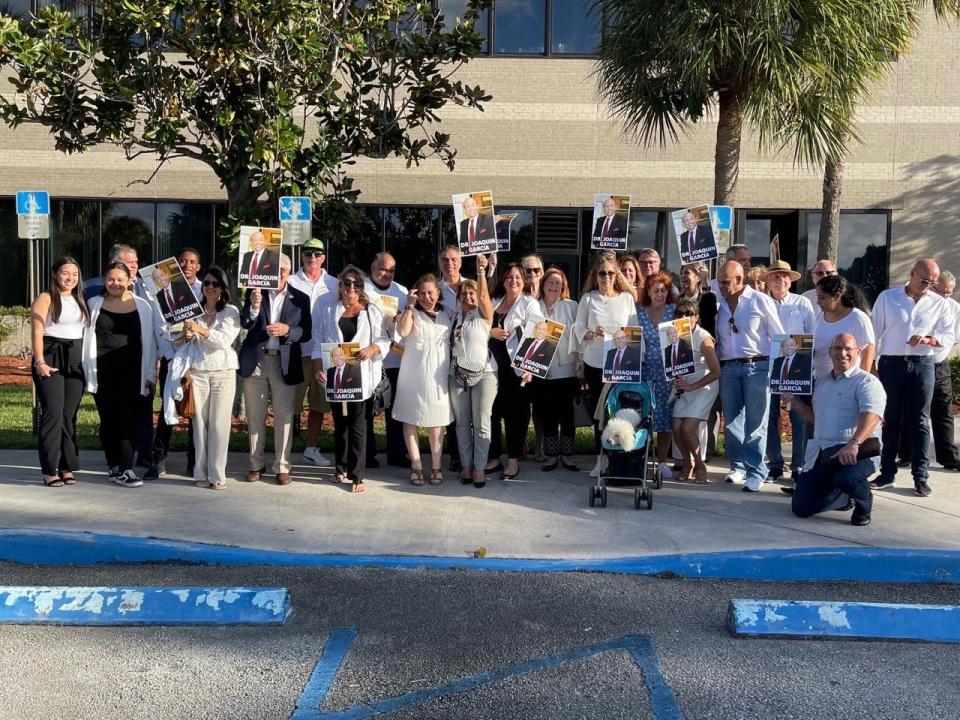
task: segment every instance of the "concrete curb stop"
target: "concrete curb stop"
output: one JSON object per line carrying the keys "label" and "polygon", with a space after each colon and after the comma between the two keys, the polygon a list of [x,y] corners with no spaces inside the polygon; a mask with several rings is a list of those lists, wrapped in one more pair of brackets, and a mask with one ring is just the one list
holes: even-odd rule
{"label": "concrete curb stop", "polygon": [[732,599],[728,607],[727,624],[729,630],[735,637],[750,638],[842,639],[857,640],[911,641],[939,643],[960,643],[960,606],[949,606],[847,602],[798,601]]}
{"label": "concrete curb stop", "polygon": [[174,540],[39,529],[0,529],[0,561],[51,566],[150,563],[300,567],[416,569],[461,569],[520,572],[602,572],[663,577],[761,581],[842,581],[919,584],[960,584],[960,551],[895,548],[797,548],[590,559],[540,559],[489,557],[482,558],[464,557],[318,554],[244,548]]}
{"label": "concrete curb stop", "polygon": [[105,626],[136,625],[192,626],[199,625],[282,625],[291,612],[291,602],[287,588],[264,587],[106,587],[0,586],[0,624],[100,625]]}

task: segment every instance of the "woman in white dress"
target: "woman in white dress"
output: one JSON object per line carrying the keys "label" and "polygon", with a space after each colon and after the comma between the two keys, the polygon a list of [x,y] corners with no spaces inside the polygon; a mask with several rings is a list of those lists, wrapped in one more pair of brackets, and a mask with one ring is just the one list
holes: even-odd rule
{"label": "woman in white dress", "polygon": [[406,308],[397,319],[397,332],[405,340],[393,409],[393,418],[403,423],[403,435],[411,462],[411,484],[419,486],[425,484],[418,442],[418,427],[427,427],[431,458],[430,484],[439,485],[443,480],[441,461],[444,428],[453,422],[448,385],[450,362],[450,331],[453,318],[439,302],[440,294],[438,280],[434,275],[428,274],[421,277],[408,295]]}

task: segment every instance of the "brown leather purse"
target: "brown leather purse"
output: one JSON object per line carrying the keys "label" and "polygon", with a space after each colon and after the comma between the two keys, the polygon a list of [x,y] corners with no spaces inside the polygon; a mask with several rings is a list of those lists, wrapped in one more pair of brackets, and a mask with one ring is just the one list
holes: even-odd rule
{"label": "brown leather purse", "polygon": [[187,376],[181,379],[181,387],[183,391],[183,396],[181,400],[175,401],[176,411],[181,418],[190,419],[194,417],[196,412],[192,388],[192,383],[189,377]]}

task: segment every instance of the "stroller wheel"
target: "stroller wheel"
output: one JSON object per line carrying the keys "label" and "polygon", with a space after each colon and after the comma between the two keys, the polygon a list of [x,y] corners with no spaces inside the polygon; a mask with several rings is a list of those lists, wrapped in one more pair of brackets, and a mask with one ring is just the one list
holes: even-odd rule
{"label": "stroller wheel", "polygon": [[638,488],[634,490],[634,503],[635,509],[639,510],[641,506],[642,495],[641,490]]}
{"label": "stroller wheel", "polygon": [[600,492],[602,493],[600,497],[601,501],[601,507],[604,508],[607,506],[607,488],[603,487]]}
{"label": "stroller wheel", "polygon": [[654,462],[654,480],[653,484],[656,489],[661,489],[663,484],[663,480],[661,472],[659,463]]}
{"label": "stroller wheel", "polygon": [[652,510],[653,504],[653,492],[648,490],[646,493],[646,506],[647,510]]}
{"label": "stroller wheel", "polygon": [[591,508],[595,506],[596,494],[596,489],[592,486],[588,488],[589,492],[589,497],[588,501]]}

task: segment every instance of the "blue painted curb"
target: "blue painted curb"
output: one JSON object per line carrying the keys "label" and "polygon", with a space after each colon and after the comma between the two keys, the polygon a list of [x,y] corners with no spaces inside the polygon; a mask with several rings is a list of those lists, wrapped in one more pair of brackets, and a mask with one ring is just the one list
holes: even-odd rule
{"label": "blue painted curb", "polygon": [[801,548],[598,559],[553,560],[371,555],[329,555],[262,550],[147,538],[33,529],[0,530],[0,560],[19,563],[58,566],[139,563],[167,563],[217,565],[264,565],[288,567],[371,567],[397,569],[464,569],[502,571],[565,572],[602,572],[669,577],[766,581],[849,581],[934,584],[960,584],[960,551],[893,548]]}
{"label": "blue painted curb", "polygon": [[109,625],[163,625],[168,626],[199,625],[282,625],[291,612],[290,596],[286,588],[266,587],[259,588],[231,587],[206,588],[194,587],[96,587],[0,586],[0,624]]}
{"label": "blue painted curb", "polygon": [[730,602],[727,619],[728,630],[735,636],[753,638],[759,637],[913,641],[943,643],[960,643],[960,606],[948,606],[847,602],[793,601],[735,599]]}

